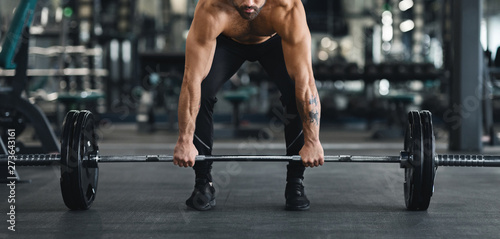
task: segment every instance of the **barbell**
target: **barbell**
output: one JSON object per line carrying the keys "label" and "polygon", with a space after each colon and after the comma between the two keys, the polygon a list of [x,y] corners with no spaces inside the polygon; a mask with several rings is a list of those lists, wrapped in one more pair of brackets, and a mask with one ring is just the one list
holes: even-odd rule
{"label": "barbell", "polygon": [[[61,138],[61,154],[28,154],[8,155],[0,155],[0,163],[4,165],[27,166],[41,166],[60,165],[61,174],[60,183],[63,200],[66,206],[72,210],[85,210],[90,208],[96,196],[98,180],[98,163],[125,162],[173,162],[173,155],[153,155],[139,156],[135,155],[111,156],[99,155],[94,118],[90,111],[73,111],[68,112],[64,120]],[[434,179],[438,165],[439,166],[500,167],[500,157],[483,155],[436,155],[435,150],[435,141],[432,122],[432,114],[428,111],[409,111],[403,149],[398,156],[365,156],[343,155],[325,155],[325,162],[391,163],[398,163],[405,171],[404,193],[406,209],[411,210],[427,210],[434,190]],[[208,160],[213,161],[237,161],[278,162],[301,161],[300,156],[239,156],[220,155],[206,156],[200,155],[196,157],[196,161]]]}

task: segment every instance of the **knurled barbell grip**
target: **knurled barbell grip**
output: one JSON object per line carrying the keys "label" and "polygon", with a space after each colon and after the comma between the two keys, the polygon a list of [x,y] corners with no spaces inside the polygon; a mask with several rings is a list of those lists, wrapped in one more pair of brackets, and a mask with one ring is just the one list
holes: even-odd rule
{"label": "knurled barbell grip", "polygon": [[9,155],[0,155],[0,164],[3,165],[7,165],[9,161],[13,162],[15,166],[47,166],[54,165],[59,163],[61,158],[59,154],[16,154],[16,155],[11,155],[11,159],[14,156],[15,160],[9,159]]}
{"label": "knurled barbell grip", "polygon": [[486,155],[450,155],[446,154],[444,155],[435,155],[435,161],[437,166],[445,166],[466,167],[500,167],[500,157],[496,156]]}

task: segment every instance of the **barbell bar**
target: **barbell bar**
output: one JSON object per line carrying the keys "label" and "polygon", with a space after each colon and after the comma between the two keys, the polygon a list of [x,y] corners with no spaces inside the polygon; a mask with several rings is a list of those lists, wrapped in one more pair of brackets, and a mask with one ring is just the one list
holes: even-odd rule
{"label": "barbell bar", "polygon": [[[500,157],[489,155],[471,155],[449,154],[435,155],[435,166],[470,167],[500,167]],[[293,156],[245,155],[197,155],[195,161],[235,162],[278,162],[301,161],[300,155]],[[88,161],[95,161],[99,163],[132,163],[155,162],[173,162],[173,155],[146,155],[142,156],[138,155],[95,155],[89,157]],[[364,163],[404,163],[404,155],[395,156],[343,155],[327,155],[323,157],[325,162],[341,162]],[[16,166],[51,166],[60,164],[61,158],[61,154],[18,154],[13,161]],[[7,155],[0,155],[0,160],[4,166],[7,162]],[[400,168],[406,168],[403,164]]]}
{"label": "barbell bar", "polygon": [[[173,162],[173,155],[153,155],[139,156],[133,155],[113,156],[99,155],[96,135],[94,128],[94,117],[90,111],[69,111],[64,120],[61,138],[61,154],[19,154],[12,157],[5,155],[0,155],[0,164],[4,165],[27,166],[41,166],[60,165],[61,173],[61,192],[66,206],[73,210],[85,210],[91,207],[96,195],[98,178],[98,163],[135,162]],[[404,187],[405,203],[408,210],[427,210],[434,190],[434,178],[438,166],[500,167],[500,157],[487,155],[435,155],[435,142],[432,123],[432,114],[428,111],[409,111],[404,143],[404,148],[398,156],[365,156],[343,155],[325,155],[325,162],[387,163],[399,163],[401,168],[405,168],[405,178]],[[278,162],[301,161],[300,156],[296,156],[214,155],[206,156],[200,155],[196,157],[196,161],[206,160],[224,162],[230,161],[245,162]]]}
{"label": "barbell bar", "polygon": [[[297,155],[295,156],[273,156],[265,155],[261,156],[255,155],[196,155],[195,161],[240,162],[278,162],[301,161],[301,157]],[[133,155],[92,155],[94,156],[89,156],[88,161],[94,161],[98,163],[121,163],[160,162],[173,162],[173,155],[147,155],[143,156]],[[19,154],[14,161],[17,166],[43,166],[58,165],[61,160],[61,155],[57,154]],[[325,162],[347,162],[370,163],[401,163],[400,156],[362,156],[340,155],[324,156]],[[7,160],[6,156],[2,155],[0,159],[3,161]]]}

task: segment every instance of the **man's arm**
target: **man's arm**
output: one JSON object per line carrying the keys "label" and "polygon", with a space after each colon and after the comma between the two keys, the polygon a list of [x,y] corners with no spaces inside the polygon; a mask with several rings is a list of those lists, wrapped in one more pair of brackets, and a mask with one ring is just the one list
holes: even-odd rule
{"label": "man's arm", "polygon": [[295,83],[295,94],[299,113],[303,122],[303,128],[305,144],[299,153],[305,166],[310,166],[312,167],[322,165],[324,161],[324,153],[319,138],[321,107],[319,98],[312,69],[311,52],[311,38],[303,6],[300,0],[295,0],[291,5],[283,7],[278,14],[274,25],[277,33],[281,36],[284,56],[287,69],[290,76]]}
{"label": "man's arm", "polygon": [[181,88],[178,107],[179,137],[174,152],[174,164],[183,167],[192,167],[195,162],[195,157],[198,153],[192,141],[194,135],[196,118],[200,107],[201,87],[201,83],[208,73],[211,67],[216,45],[216,38],[222,31],[221,25],[218,18],[213,13],[209,1],[200,1],[197,6],[192,24],[186,41],[185,66],[183,81]]}

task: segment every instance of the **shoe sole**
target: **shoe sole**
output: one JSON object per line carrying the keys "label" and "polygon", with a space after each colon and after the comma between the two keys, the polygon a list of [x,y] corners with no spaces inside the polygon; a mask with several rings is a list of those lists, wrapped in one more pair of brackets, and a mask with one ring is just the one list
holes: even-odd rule
{"label": "shoe sole", "polygon": [[309,210],[310,206],[310,205],[300,207],[296,207],[288,205],[286,205],[285,208],[285,210],[290,211],[302,211]]}
{"label": "shoe sole", "polygon": [[202,208],[195,207],[191,202],[186,201],[186,205],[190,208],[200,211],[205,211],[213,209],[216,205],[216,203],[215,199],[211,201],[204,207]]}

